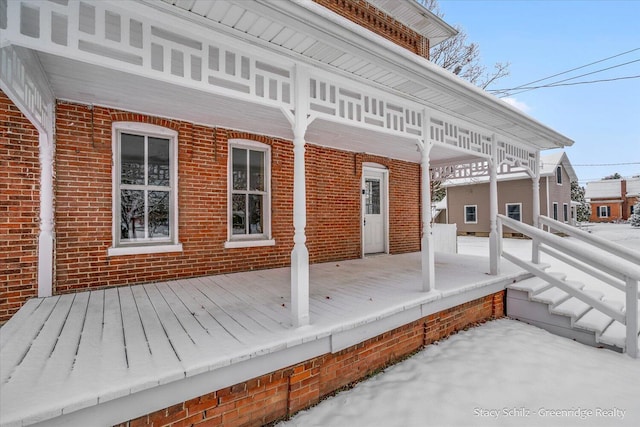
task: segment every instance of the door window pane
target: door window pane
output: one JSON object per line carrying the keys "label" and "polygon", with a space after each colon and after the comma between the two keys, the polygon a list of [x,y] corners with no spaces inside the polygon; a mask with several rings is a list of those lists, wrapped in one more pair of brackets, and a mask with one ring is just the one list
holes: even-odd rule
{"label": "door window pane", "polygon": [[374,179],[365,179],[365,208],[366,214],[380,214],[380,180]]}
{"label": "door window pane", "polygon": [[121,136],[121,184],[144,185],[145,162],[144,159],[144,136],[123,133]]}

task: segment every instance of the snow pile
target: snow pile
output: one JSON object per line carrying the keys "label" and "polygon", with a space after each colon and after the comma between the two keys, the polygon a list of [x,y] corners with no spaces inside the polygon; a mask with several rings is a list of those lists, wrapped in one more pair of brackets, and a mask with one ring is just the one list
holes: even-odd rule
{"label": "snow pile", "polygon": [[640,425],[640,360],[607,350],[591,348],[517,321],[501,319],[458,334],[428,347],[413,357],[358,385],[354,389],[343,392],[298,415],[279,426],[404,426],[501,426],[505,425],[528,426],[635,426]]}

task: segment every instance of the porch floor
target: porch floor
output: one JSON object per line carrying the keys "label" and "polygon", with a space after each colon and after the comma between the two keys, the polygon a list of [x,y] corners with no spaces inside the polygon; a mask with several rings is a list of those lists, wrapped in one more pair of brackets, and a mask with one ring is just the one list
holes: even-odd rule
{"label": "porch floor", "polygon": [[436,291],[425,293],[421,291],[420,254],[412,253],[399,255],[379,255],[361,259],[312,265],[310,269],[310,325],[293,329],[290,320],[290,268],[282,268],[220,275],[91,291],[29,300],[14,317],[0,329],[0,425],[24,425],[42,421],[204,373],[222,369],[244,361],[279,352],[329,337],[333,352],[378,334],[381,327],[392,330],[396,322],[411,322],[406,316],[396,321],[383,322],[411,309],[424,316],[492,293],[527,275],[509,262],[502,262],[500,276],[488,276],[488,257],[436,253]]}

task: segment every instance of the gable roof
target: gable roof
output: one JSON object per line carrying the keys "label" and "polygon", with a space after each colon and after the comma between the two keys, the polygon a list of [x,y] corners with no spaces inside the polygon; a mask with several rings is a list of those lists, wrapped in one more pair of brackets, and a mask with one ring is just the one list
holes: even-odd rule
{"label": "gable roof", "polygon": [[571,181],[578,181],[578,178],[565,152],[563,151],[558,151],[544,156],[540,156],[540,176],[554,176],[557,166],[562,165],[569,176]]}

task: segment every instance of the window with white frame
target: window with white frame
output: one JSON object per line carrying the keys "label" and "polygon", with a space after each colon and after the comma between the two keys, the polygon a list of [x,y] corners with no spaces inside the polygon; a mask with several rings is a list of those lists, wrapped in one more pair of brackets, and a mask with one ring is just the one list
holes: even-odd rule
{"label": "window with white frame", "polygon": [[465,205],[464,208],[464,221],[465,223],[476,224],[477,222],[477,205]]}
{"label": "window with white frame", "polygon": [[564,203],[563,204],[563,220],[564,222],[568,222],[569,218],[568,208],[568,204]]}
{"label": "window with white frame", "polygon": [[553,218],[554,220],[558,220],[559,211],[559,207],[557,202],[553,202]]}
{"label": "window with white frame", "polygon": [[562,168],[561,166],[557,166],[556,171],[556,181],[558,185],[562,185]]}
{"label": "window with white frame", "polygon": [[506,205],[506,215],[510,218],[519,221],[521,221],[521,216],[522,204],[520,203],[509,203],[507,204]]}
{"label": "window with white frame", "polygon": [[113,180],[113,246],[109,250],[110,255],[162,252],[181,250],[178,240],[177,211],[177,132],[163,127],[141,123],[120,122],[113,125],[113,149],[114,157]]}
{"label": "window with white frame", "polygon": [[271,238],[270,209],[270,149],[268,145],[248,140],[230,140],[229,145],[229,232],[228,240],[225,244],[226,247],[241,247],[276,244]]}
{"label": "window with white frame", "polygon": [[598,215],[598,217],[605,218],[610,217],[611,212],[611,208],[608,206],[598,206],[598,211],[597,209]]}

